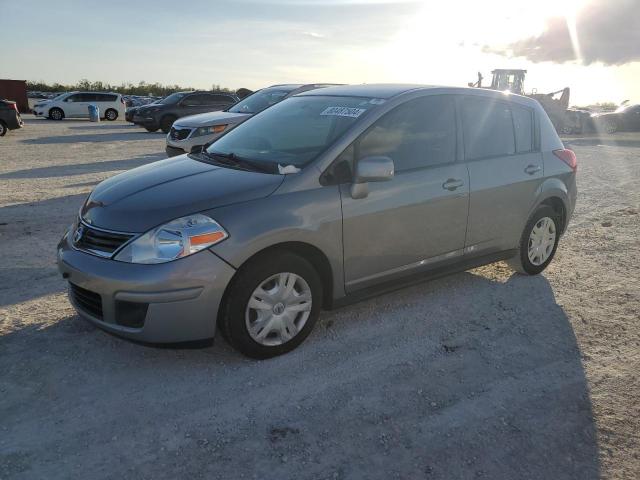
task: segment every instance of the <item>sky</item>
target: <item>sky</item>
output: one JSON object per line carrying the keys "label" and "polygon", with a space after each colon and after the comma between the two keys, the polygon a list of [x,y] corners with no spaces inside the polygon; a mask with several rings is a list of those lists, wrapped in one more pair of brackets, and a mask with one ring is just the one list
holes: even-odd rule
{"label": "sky", "polygon": [[0,0],[1,77],[72,84],[83,78],[115,84],[146,81],[208,89],[213,85],[255,89],[278,83],[371,83],[392,82],[463,86],[476,80],[479,70],[488,79],[493,68],[527,68],[526,90],[544,93],[570,86],[574,105],[611,101],[618,103],[627,99],[640,102],[640,0],[442,0],[438,1],[292,0],[177,1]]}

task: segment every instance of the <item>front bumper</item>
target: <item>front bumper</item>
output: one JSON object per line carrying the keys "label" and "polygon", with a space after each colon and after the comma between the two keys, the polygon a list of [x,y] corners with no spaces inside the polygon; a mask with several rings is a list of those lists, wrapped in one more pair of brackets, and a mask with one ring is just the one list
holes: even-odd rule
{"label": "front bumper", "polygon": [[157,121],[155,117],[148,116],[144,116],[135,114],[132,119],[132,123],[147,128],[153,128],[157,129],[160,128],[159,122]]}
{"label": "front bumper", "polygon": [[[69,298],[79,315],[101,328],[118,335],[140,341],[155,343],[171,343],[207,339],[215,336],[217,314],[225,289],[235,273],[234,269],[208,250],[171,262],[152,265],[132,264],[99,257],[73,249],[66,234],[58,245],[57,259],[59,271],[70,283]],[[78,289],[84,295],[89,293],[99,300],[100,310],[88,307],[83,297],[77,296]],[[140,322],[131,322],[131,315],[141,315]]]}

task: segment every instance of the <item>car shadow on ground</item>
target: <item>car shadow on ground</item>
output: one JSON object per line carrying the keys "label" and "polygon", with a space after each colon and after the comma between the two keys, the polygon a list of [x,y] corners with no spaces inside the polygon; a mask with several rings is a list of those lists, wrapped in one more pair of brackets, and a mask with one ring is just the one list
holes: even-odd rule
{"label": "car shadow on ground", "polygon": [[[19,329],[0,338],[0,368],[4,373],[5,434],[15,442],[0,448],[0,454],[22,457],[21,472],[38,478],[54,472],[70,477],[104,465],[104,457],[120,459],[109,463],[108,474],[167,478],[216,475],[221,478],[387,478],[598,479],[600,474],[596,430],[580,351],[571,325],[545,277],[493,276],[480,269],[417,285],[344,308],[323,313],[310,338],[293,353],[263,362],[244,359],[219,338],[213,347],[191,350],[144,346],[110,336],[74,316],[44,326]],[[162,461],[179,454],[180,462]],[[67,462],[80,451],[83,457]]]}
{"label": "car shadow on ground", "polygon": [[129,159],[105,161],[99,161],[84,163],[77,163],[66,165],[59,165],[20,170],[0,174],[0,179],[45,178],[61,177],[122,170],[127,170],[156,161],[166,159],[166,154],[163,152],[156,152],[142,155]]}
{"label": "car shadow on ground", "polygon": [[104,133],[65,135],[33,138],[20,141],[25,144],[36,145],[59,144],[95,143],[106,142],[138,141],[148,139],[154,135],[149,132],[135,130],[137,131],[123,132]]}
{"label": "car shadow on ground", "polygon": [[[120,124],[115,124],[108,122],[101,122],[99,123],[93,123],[92,125],[78,126],[71,126],[67,128],[70,130],[94,131],[102,128],[110,130],[120,129],[127,130],[134,130],[139,132],[141,127],[137,127],[136,125],[129,123],[125,124],[119,123]],[[147,133],[146,131],[143,133]]]}

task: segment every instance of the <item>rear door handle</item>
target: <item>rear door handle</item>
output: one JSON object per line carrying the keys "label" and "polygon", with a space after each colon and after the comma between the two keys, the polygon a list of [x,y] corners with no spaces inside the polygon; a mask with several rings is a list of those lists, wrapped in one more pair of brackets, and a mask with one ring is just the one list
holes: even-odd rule
{"label": "rear door handle", "polygon": [[464,183],[461,179],[457,179],[449,178],[442,185],[443,189],[450,190],[448,191],[453,191],[460,187],[464,185]]}
{"label": "rear door handle", "polygon": [[530,164],[532,165],[528,165],[524,170],[524,172],[530,175],[532,175],[538,172],[542,169],[542,167],[538,165],[536,165]]}

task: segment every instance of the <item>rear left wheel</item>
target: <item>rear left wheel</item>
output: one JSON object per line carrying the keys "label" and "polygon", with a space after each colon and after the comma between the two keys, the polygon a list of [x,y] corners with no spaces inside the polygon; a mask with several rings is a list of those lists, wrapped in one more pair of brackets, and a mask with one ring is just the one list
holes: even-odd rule
{"label": "rear left wheel", "polygon": [[116,110],[112,109],[107,109],[105,112],[105,119],[109,121],[115,121],[118,117],[118,113]]}
{"label": "rear left wheel", "polygon": [[0,137],[4,136],[6,134],[8,129],[7,128],[3,121],[0,120]]}
{"label": "rear left wheel", "polygon": [[558,244],[560,231],[559,224],[559,218],[556,212],[550,207],[545,205],[538,208],[530,218],[526,225],[521,237],[518,254],[507,262],[512,269],[519,273],[530,275],[535,275],[540,273],[547,267],[554,257]]}
{"label": "rear left wheel", "polygon": [[249,357],[264,359],[287,353],[301,344],[311,331],[319,315],[322,296],[322,284],[318,274],[311,264],[300,256],[287,252],[280,252],[256,260],[241,268],[230,286],[220,316],[219,325],[223,335],[233,347]]}

